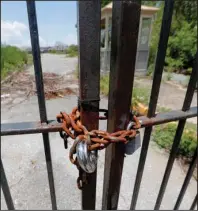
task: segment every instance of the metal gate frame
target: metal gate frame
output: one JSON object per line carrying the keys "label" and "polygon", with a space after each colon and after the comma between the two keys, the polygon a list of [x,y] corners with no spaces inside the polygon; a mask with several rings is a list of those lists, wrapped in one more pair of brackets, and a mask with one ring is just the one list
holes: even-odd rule
{"label": "metal gate frame", "polygon": [[[135,0],[130,1],[113,1],[112,34],[110,84],[109,102],[108,109],[109,114],[107,130],[110,132],[126,128],[126,123],[129,117],[129,112],[131,100],[134,76],[139,24],[141,5],[141,1]],[[136,206],[149,144],[153,126],[156,125],[174,121],[179,121],[173,143],[171,151],[154,209],[159,210],[178,149],[187,118],[197,117],[197,107],[190,107],[197,82],[198,62],[198,55],[196,52],[194,65],[188,86],[182,109],[177,111],[155,114],[162,76],[173,11],[174,0],[166,0],[164,9],[157,55],[149,106],[148,115],[139,118],[142,122],[142,128],[145,128],[144,136],[131,203],[130,209],[134,210]],[[99,86],[100,78],[100,12],[101,10],[100,1],[78,1],[78,27],[79,49],[80,87],[80,101],[87,102],[99,108],[100,94],[100,90]],[[31,41],[37,91],[40,117],[40,122],[5,123],[1,125],[1,136],[12,135],[42,133],[51,198],[52,206],[53,211],[57,209],[55,189],[49,139],[48,132],[57,132],[62,130],[61,124],[54,120],[48,120],[46,110],[41,61],[35,3],[34,1],[26,1],[27,7]],[[123,144],[112,144],[106,149],[102,209],[117,209],[122,173],[124,158]],[[89,176],[89,184],[82,190],[82,209],[95,209],[96,193],[96,181],[97,171]],[[197,148],[195,153],[175,205],[173,209],[178,210],[190,180],[197,162]],[[4,169],[3,164],[1,159],[1,185],[8,209],[14,210],[14,206]],[[84,111],[81,109],[82,122],[89,130],[98,128],[98,113],[89,111]],[[194,209],[197,202],[197,194],[192,203],[190,209]]]}

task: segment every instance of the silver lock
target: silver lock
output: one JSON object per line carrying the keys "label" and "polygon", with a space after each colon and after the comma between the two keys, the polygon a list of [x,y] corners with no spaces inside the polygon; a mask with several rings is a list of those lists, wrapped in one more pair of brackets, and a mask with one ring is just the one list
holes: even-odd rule
{"label": "silver lock", "polygon": [[[130,155],[134,153],[139,147],[140,149],[141,144],[141,140],[140,133],[139,131],[136,131],[136,137],[135,137],[130,140],[129,141],[125,146],[125,154]],[[127,127],[127,131],[128,129],[129,131],[134,124],[134,122],[130,122]]]}
{"label": "silver lock", "polygon": [[96,170],[97,162],[97,154],[95,150],[91,151],[88,151],[88,147],[86,143],[83,141],[82,141],[78,143],[76,147],[76,154],[78,162],[81,167],[84,171],[88,173],[92,173]]}

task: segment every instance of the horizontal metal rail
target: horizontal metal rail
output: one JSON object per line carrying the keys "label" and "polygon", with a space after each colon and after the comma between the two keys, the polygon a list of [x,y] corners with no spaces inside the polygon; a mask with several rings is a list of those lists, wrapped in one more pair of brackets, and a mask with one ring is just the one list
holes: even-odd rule
{"label": "horizontal metal rail", "polygon": [[[11,123],[7,123],[1,124],[1,136],[14,135],[28,134],[32,134],[48,132],[58,132],[62,130],[61,124],[59,123],[55,120],[49,120],[48,123],[34,122],[25,122]],[[138,117],[138,118],[141,122],[142,128],[155,125],[176,121],[183,119],[191,118],[197,116],[197,107],[192,107],[187,111],[183,111],[179,110],[162,113],[157,114],[155,117],[149,118],[145,116]]]}

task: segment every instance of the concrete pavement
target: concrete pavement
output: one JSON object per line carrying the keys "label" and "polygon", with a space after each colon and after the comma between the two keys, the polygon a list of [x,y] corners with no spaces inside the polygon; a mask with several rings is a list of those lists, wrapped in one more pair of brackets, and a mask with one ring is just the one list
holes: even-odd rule
{"label": "concrete pavement", "polygon": [[[26,135],[2,137],[1,144],[1,154],[16,209],[51,209],[50,199],[46,168],[43,144],[41,134],[35,134],[33,135]],[[76,167],[69,162],[68,155],[68,150],[64,150],[63,142],[58,133],[50,133],[50,139],[52,158],[58,209],[81,209],[80,201],[81,199],[81,193],[76,187],[76,179],[78,175]],[[167,162],[168,156],[160,150],[151,142],[150,144],[137,205],[137,209],[153,209]],[[129,209],[140,153],[140,148],[132,155],[125,158],[119,204],[119,209]],[[10,109],[3,107],[1,111],[1,118],[2,123],[9,122],[32,121],[39,121],[39,114],[36,96]],[[178,195],[185,176],[185,174],[177,162],[175,162],[164,198],[162,204],[161,209],[172,209]],[[70,112],[72,107],[76,105],[77,99],[76,95],[63,98],[46,101],[48,119],[55,119],[55,115],[62,110]],[[97,193],[96,208],[101,210],[102,193],[104,166],[104,150],[99,153],[97,184]],[[188,210],[197,191],[197,182],[192,178],[180,208]],[[105,108],[107,105],[107,99],[102,99],[100,108]],[[106,121],[101,121],[100,125],[100,129],[106,130]],[[2,193],[1,201],[2,209],[7,209]],[[69,140],[69,148],[73,141]]]}

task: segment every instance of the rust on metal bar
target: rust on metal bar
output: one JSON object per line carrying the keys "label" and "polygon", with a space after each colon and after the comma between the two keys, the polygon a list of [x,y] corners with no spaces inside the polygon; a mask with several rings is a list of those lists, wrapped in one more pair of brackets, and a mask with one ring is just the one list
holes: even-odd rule
{"label": "rust on metal bar", "polygon": [[[34,134],[48,132],[58,132],[62,130],[62,128],[61,123],[59,123],[55,120],[51,120],[47,122],[49,123],[33,122],[23,122],[9,123],[5,123],[1,124],[1,136],[15,135],[30,134]],[[187,111],[183,111],[179,110],[162,113],[157,114],[155,117],[151,118],[145,117],[147,116],[142,116],[138,118],[141,122],[141,127],[143,128],[147,127],[161,124],[188,118],[196,117],[197,115],[197,107],[192,107]]]}
{"label": "rust on metal bar", "polygon": [[[101,8],[100,1],[78,1],[78,36],[79,44],[78,42],[79,50],[79,57],[80,79],[80,85],[79,102],[81,119],[81,123],[89,130],[98,129],[99,123],[98,116],[99,118],[99,113],[90,111],[83,106],[85,102],[87,102],[96,108],[99,108],[100,90],[100,30]],[[88,181],[88,184],[83,185],[82,194],[82,210],[88,210],[95,209],[96,193],[96,179],[97,169],[94,173],[88,174],[85,173]]]}
{"label": "rust on metal bar", "polygon": [[[136,56],[139,25],[141,6],[140,1],[132,0],[134,1],[113,1],[112,26],[111,58],[110,69],[110,78],[108,114],[108,119],[107,130],[111,133],[119,130],[126,129],[129,118],[129,111],[131,103],[132,90],[134,78]],[[104,178],[103,189],[102,210],[117,209],[122,173],[124,158],[124,143],[116,143],[118,144],[109,145],[106,150],[105,159]]]}

